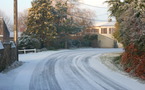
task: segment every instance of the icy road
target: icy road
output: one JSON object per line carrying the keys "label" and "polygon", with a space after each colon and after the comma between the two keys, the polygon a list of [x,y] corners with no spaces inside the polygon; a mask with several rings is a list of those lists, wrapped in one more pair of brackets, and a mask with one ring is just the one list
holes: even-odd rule
{"label": "icy road", "polygon": [[117,52],[122,52],[122,49],[77,49],[75,50],[69,50],[51,51],[38,53],[34,54],[30,54],[20,55],[20,60],[26,63],[23,64],[23,65],[16,69],[12,70],[7,73],[1,73],[0,76],[0,90],[145,90],[145,84],[140,83],[136,80],[129,77],[121,74],[117,72],[113,71],[104,65],[101,61],[99,56],[102,54],[106,53]]}

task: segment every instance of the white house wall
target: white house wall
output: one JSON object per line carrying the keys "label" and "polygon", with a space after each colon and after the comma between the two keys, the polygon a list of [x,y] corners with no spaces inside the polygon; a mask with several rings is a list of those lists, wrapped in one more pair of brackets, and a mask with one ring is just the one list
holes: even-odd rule
{"label": "white house wall", "polygon": [[[113,38],[113,35],[109,33],[109,28],[116,28],[113,26],[98,26],[96,27],[95,28],[95,29],[99,29],[99,34],[103,35],[110,38]],[[101,28],[107,28],[107,33],[106,34],[102,34],[101,32]]]}
{"label": "white house wall", "polygon": [[99,47],[102,48],[114,48],[114,44],[115,42],[113,41],[115,40],[102,35],[98,35]]}

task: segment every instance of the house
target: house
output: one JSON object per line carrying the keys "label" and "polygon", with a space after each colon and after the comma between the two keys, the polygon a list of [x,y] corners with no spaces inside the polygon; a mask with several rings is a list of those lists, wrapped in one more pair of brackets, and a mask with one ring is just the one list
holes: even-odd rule
{"label": "house", "polygon": [[4,20],[2,19],[4,18],[0,18],[0,71],[4,70],[4,69],[10,65],[17,60],[17,50],[15,45],[14,42],[10,41],[10,33],[6,25]]}
{"label": "house", "polygon": [[5,42],[9,42],[10,40],[10,33],[3,19],[3,18],[0,17],[0,41]]}
{"label": "house", "polygon": [[112,35],[115,30],[115,22],[98,22],[96,23],[91,27],[83,31],[85,35],[86,34],[100,34],[106,36],[110,38],[114,38],[113,37]]}
{"label": "house", "polygon": [[[9,41],[13,41],[14,39],[14,32],[9,31],[3,19],[3,18],[0,17],[0,41],[5,42]],[[21,37],[22,32],[18,32],[18,37]]]}
{"label": "house", "polygon": [[76,34],[71,35],[74,36],[78,36],[89,35],[87,34],[91,35],[96,34],[98,35],[98,43],[100,48],[109,48],[118,47],[122,47],[122,44],[119,43],[114,39],[113,34],[115,30],[115,23],[117,22],[96,22],[94,25],[89,28],[87,28],[87,29],[80,32]]}
{"label": "house", "polygon": [[87,30],[82,30],[82,31],[76,34],[71,35],[73,36],[80,36],[90,34],[99,34],[112,38],[114,37],[112,35],[115,30],[115,22],[98,22],[96,23],[92,26],[86,29]]}

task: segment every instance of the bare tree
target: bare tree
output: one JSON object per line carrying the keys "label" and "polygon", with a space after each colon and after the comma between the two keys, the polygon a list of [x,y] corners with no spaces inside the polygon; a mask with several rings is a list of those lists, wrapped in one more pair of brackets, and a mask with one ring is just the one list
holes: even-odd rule
{"label": "bare tree", "polygon": [[67,11],[66,15],[67,13],[67,18],[72,18],[74,22],[78,24],[79,26],[84,27],[88,27],[92,25],[94,21],[93,20],[96,15],[91,9],[86,8],[82,8],[78,2],[81,0],[55,0],[53,1],[54,3],[53,4],[57,3],[55,2],[67,3]]}
{"label": "bare tree", "polygon": [[96,16],[94,12],[88,9],[76,8],[78,7],[74,8],[74,12],[70,12],[71,17],[73,18],[75,22],[76,22],[80,25],[84,27],[88,27],[92,26],[93,22],[93,18]]}
{"label": "bare tree", "polygon": [[79,7],[81,6],[76,2],[77,3],[73,2],[74,3],[71,2],[69,3],[68,4],[68,12],[67,10],[68,14],[68,17],[70,17],[77,23],[79,23],[77,24],[85,28],[92,26],[92,25],[94,21],[94,19],[96,15],[91,9]]}
{"label": "bare tree", "polygon": [[24,11],[19,13],[18,22],[18,29],[20,32],[24,32],[25,31],[27,27],[26,22],[27,22],[28,10],[24,10]]}

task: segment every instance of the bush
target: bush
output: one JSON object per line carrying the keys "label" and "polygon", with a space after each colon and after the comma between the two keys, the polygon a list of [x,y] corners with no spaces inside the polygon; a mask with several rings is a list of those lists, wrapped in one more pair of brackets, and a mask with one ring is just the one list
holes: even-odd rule
{"label": "bush", "polygon": [[82,42],[80,43],[82,43],[82,47],[91,47],[95,45],[93,45],[95,40],[96,44],[98,40],[98,35],[94,35],[96,34],[92,35],[85,35],[83,38]]}
{"label": "bush", "polygon": [[68,43],[69,48],[79,48],[81,46],[81,42],[78,40],[69,40]]}
{"label": "bush", "polygon": [[47,49],[53,50],[56,49],[60,49],[65,48],[65,41],[62,39],[53,39],[53,41],[52,39],[47,47]]}
{"label": "bush", "polygon": [[131,44],[125,48],[125,51],[122,55],[121,65],[122,64],[123,64],[125,71],[128,72],[135,74],[134,75],[139,77],[145,80],[145,52],[143,51],[141,51],[137,48],[138,47],[133,44]]}
{"label": "bush", "polygon": [[33,49],[34,48],[39,49],[41,46],[41,44],[39,40],[35,38],[33,38],[27,35],[23,35],[20,39],[19,37],[18,44],[18,48],[21,49]]}
{"label": "bush", "polygon": [[121,56],[118,56],[114,58],[113,61],[115,64],[120,64],[121,58]]}
{"label": "bush", "polygon": [[85,40],[98,40],[98,35],[94,34],[92,35],[86,35],[82,38]]}

